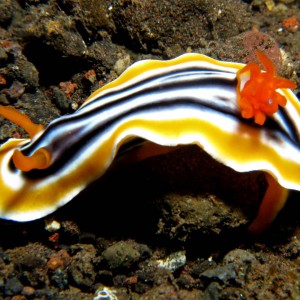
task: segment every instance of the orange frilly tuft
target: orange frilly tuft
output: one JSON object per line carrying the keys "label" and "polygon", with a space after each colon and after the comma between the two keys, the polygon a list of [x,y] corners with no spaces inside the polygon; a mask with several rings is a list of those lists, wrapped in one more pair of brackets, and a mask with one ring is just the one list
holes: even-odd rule
{"label": "orange frilly tuft", "polygon": [[254,118],[256,124],[263,125],[268,115],[272,115],[277,112],[279,106],[285,106],[287,102],[286,98],[276,90],[282,88],[288,88],[292,89],[296,88],[296,84],[292,81],[283,78],[276,75],[276,71],[273,63],[267,56],[260,52],[256,50],[257,57],[266,70],[262,71],[256,63],[251,62],[237,72],[238,86],[237,84],[238,103],[240,107],[242,116],[244,119]]}

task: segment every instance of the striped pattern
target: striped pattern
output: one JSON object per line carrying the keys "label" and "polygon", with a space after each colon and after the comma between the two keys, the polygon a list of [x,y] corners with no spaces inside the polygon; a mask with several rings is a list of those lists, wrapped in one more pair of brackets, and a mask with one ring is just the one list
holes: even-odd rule
{"label": "striped pattern", "polygon": [[[62,117],[54,121],[37,137],[32,140],[10,140],[0,148],[1,177],[0,188],[4,192],[0,204],[0,217],[21,221],[31,220],[42,217],[52,212],[69,201],[90,183],[101,176],[111,164],[121,146],[125,144],[121,150],[124,156],[129,148],[136,145],[133,139],[141,138],[163,146],[172,146],[191,144],[197,144],[223,164],[242,172],[257,170],[263,170],[274,176],[282,186],[288,189],[300,190],[300,106],[298,100],[290,90],[280,90],[287,98],[288,104],[266,122],[263,127],[257,126],[250,120],[243,119],[237,106],[236,80],[236,72],[245,65],[240,64],[220,62],[199,54],[186,54],[173,60],[167,61],[143,61],[135,64],[116,80],[92,94],[78,111],[71,115]],[[14,168],[10,160],[14,150],[18,148],[26,155],[31,155],[42,146],[52,154],[52,165],[44,170],[35,170],[23,172]]]}

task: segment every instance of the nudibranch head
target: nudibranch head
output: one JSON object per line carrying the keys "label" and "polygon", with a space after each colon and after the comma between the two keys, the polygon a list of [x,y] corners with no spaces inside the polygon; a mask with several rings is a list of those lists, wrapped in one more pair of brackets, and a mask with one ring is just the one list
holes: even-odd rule
{"label": "nudibranch head", "polygon": [[292,89],[296,88],[296,84],[289,80],[276,76],[276,72],[274,64],[269,59],[269,58],[262,53],[258,51],[256,53],[261,63],[264,67],[266,71],[262,71],[256,63],[251,62],[237,72],[238,85],[237,86],[238,101],[241,111],[242,117],[248,119],[253,117],[256,124],[263,125],[268,115],[272,115],[277,112],[279,106],[285,106],[287,102],[286,98],[276,89],[287,88]]}

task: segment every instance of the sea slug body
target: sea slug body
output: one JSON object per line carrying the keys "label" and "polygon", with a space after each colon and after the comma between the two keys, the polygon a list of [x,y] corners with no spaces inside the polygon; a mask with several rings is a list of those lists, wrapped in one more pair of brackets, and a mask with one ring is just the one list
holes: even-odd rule
{"label": "sea slug body", "polygon": [[200,54],[189,53],[167,61],[149,60],[141,61],[132,65],[119,78],[93,93],[74,114],[63,116],[53,121],[45,128],[33,123],[24,115],[12,108],[0,106],[1,115],[23,127],[30,134],[30,139],[10,139],[0,147],[0,166],[1,170],[0,183],[0,218],[20,221],[28,221],[46,216],[68,202],[89,184],[103,175],[114,159],[121,145],[126,148],[129,141],[139,138],[164,147],[172,147],[189,144],[197,144],[221,163],[239,172],[261,170],[265,172],[269,187],[264,197],[257,217],[249,228],[254,232],[264,230],[274,218],[286,201],[288,190],[300,191],[300,105],[298,100],[290,89],[296,87],[293,82],[276,76],[274,66],[264,54],[257,54],[265,69],[261,71],[257,64],[251,63],[247,65],[236,63],[219,61]]}

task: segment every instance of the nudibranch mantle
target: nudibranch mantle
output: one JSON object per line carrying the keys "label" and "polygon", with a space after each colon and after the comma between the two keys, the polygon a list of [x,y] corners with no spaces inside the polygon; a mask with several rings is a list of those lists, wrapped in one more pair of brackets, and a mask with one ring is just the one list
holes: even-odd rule
{"label": "nudibranch mantle", "polygon": [[[241,113],[241,99],[248,96],[243,94],[243,88],[248,84],[242,71],[246,69],[248,80],[255,80],[250,68],[244,64],[219,61],[200,54],[190,53],[168,61],[148,60],[137,62],[127,69],[119,78],[94,92],[74,114],[61,117],[53,121],[45,129],[37,128],[27,120],[19,122],[23,115],[0,107],[0,114],[25,128],[30,126],[31,139],[10,139],[0,147],[0,166],[1,170],[0,187],[0,217],[18,221],[28,221],[43,217],[68,202],[90,183],[100,177],[111,164],[121,146],[137,137],[158,145],[170,147],[189,144],[197,144],[221,163],[240,172],[259,170],[265,171],[270,184],[284,190],[300,190],[300,105],[298,99],[285,85],[294,86],[289,80],[283,80],[284,88],[276,87],[276,94],[282,95],[286,101],[286,105],[280,105],[277,112],[266,113],[264,122],[245,118]],[[283,195],[276,203],[273,214],[266,223],[272,221],[285,200]],[[266,226],[259,220],[257,228]],[[265,73],[269,71],[271,65],[267,65]],[[277,75],[272,68],[272,78]],[[140,157],[152,156],[150,152]],[[17,114],[14,118],[9,114]]]}

